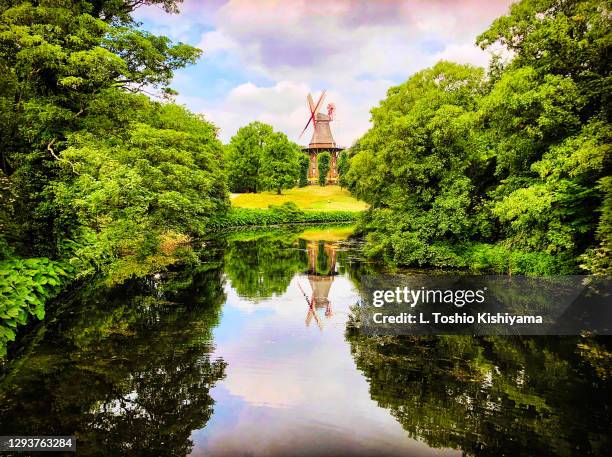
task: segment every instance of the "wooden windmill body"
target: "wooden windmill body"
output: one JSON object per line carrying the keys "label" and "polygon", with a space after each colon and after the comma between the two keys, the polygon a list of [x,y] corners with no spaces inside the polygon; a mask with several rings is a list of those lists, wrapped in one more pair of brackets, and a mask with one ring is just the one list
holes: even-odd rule
{"label": "wooden windmill body", "polygon": [[324,90],[315,105],[312,96],[308,94],[307,99],[310,112],[310,117],[300,136],[300,138],[312,123],[313,127],[313,133],[308,147],[301,149],[309,156],[310,164],[308,174],[308,179],[311,184],[318,183],[318,154],[326,151],[330,153],[331,157],[330,170],[327,177],[327,183],[333,184],[337,183],[338,177],[337,162],[339,152],[344,149],[336,144],[331,131],[330,124],[334,118],[334,112],[335,108],[333,104],[327,104],[327,114],[319,112],[321,106],[326,92]]}

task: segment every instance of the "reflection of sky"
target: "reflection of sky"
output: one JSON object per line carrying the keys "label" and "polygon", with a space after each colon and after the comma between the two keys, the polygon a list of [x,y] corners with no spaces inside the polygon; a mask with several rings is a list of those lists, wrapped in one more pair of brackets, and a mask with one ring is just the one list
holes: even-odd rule
{"label": "reflection of sky", "polygon": [[226,377],[211,392],[215,402],[213,415],[206,427],[193,433],[194,448],[192,456],[254,455],[406,455],[441,455],[447,452],[430,449],[425,445],[411,439],[387,410],[378,407],[370,397],[368,383],[356,368],[343,334],[350,306],[355,303],[357,293],[350,280],[343,276],[335,276],[329,296],[334,316],[326,317],[324,308],[316,309],[323,328],[318,328],[314,320],[306,327],[308,307],[298,287],[298,281],[308,295],[311,291],[308,278],[302,275],[293,278],[285,294],[256,302],[237,296],[230,283],[226,286],[227,298],[220,324],[215,330],[216,357],[221,357],[227,362]]}

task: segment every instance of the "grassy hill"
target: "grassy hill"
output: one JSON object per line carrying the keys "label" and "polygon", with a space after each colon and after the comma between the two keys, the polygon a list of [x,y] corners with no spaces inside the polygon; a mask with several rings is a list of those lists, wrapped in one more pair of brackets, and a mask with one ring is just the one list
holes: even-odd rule
{"label": "grassy hill", "polygon": [[232,206],[239,208],[267,208],[270,204],[279,205],[286,202],[294,202],[300,209],[307,210],[332,211],[361,211],[367,209],[367,204],[352,197],[348,191],[340,188],[339,186],[327,186],[323,187],[314,185],[301,188],[296,188],[283,191],[283,194],[278,195],[274,192],[269,192],[237,194],[232,194],[231,198]]}

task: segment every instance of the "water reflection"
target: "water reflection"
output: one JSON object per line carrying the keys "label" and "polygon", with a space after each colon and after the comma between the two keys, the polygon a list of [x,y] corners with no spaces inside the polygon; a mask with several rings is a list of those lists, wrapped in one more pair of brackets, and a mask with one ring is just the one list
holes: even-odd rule
{"label": "water reflection", "polygon": [[611,446],[610,431],[612,417],[609,408],[611,393],[609,363],[602,357],[597,360],[591,357],[594,353],[605,354],[604,346],[594,340],[576,337],[473,337],[469,336],[409,337],[367,337],[348,330],[347,335],[355,361],[370,383],[370,394],[380,407],[388,408],[409,435],[434,447],[448,447],[460,450],[467,455],[488,456],[504,455],[573,456],[605,455]]}
{"label": "water reflection", "polygon": [[288,238],[282,231],[280,235],[268,235],[264,233],[261,236],[243,240],[234,240],[228,244],[225,259],[225,271],[233,286],[240,295],[255,301],[259,301],[274,295],[284,293],[294,275],[302,270],[307,261],[307,257],[305,251],[299,247],[299,242],[293,237]]}
{"label": "water reflection", "polygon": [[78,455],[193,456],[476,455],[605,455],[610,446],[610,341],[584,338],[367,337],[345,326],[359,295],[360,278],[378,268],[360,260],[359,244],[343,241],[345,237],[330,231],[239,233],[206,245],[200,267],[188,267],[156,279],[138,281],[110,290],[83,288],[23,339],[5,367],[0,384],[0,431],[4,434],[77,434]]}
{"label": "water reflection", "polygon": [[84,290],[51,319],[47,321],[24,340],[18,352],[4,369],[7,373],[0,384],[0,429],[4,435],[77,435],[78,455],[89,456],[128,455],[175,456],[188,454],[193,446],[189,438],[192,430],[204,427],[213,413],[213,400],[209,391],[215,383],[224,377],[226,365],[224,361],[212,357],[211,328],[218,323],[224,298],[221,280],[221,269],[218,263],[213,269],[208,265],[195,270],[189,269],[163,280],[136,281],[110,291],[102,289]]}
{"label": "water reflection", "polygon": [[321,241],[310,241],[307,246],[308,258],[308,280],[312,291],[310,301],[311,305],[315,308],[325,308],[325,317],[331,317],[332,313],[332,306],[328,296],[336,274],[338,274],[336,268],[336,256],[337,246],[333,243]]}

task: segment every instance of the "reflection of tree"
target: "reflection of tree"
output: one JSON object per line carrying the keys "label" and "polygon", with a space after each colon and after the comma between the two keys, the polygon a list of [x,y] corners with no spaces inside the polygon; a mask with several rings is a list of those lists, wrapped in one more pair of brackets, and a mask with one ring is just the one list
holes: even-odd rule
{"label": "reflection of tree", "polygon": [[294,274],[304,269],[307,264],[307,257],[304,249],[303,242],[299,242],[294,239],[287,240],[276,238],[261,237],[257,239],[244,241],[234,241],[228,247],[225,259],[226,265],[225,270],[233,286],[239,295],[255,300],[268,298],[274,294],[278,295],[285,292]]}
{"label": "reflection of tree", "polygon": [[371,397],[381,406],[389,409],[410,435],[435,447],[449,447],[461,450],[468,455],[564,455],[604,455],[611,446],[609,428],[612,416],[608,408],[612,392],[609,380],[611,373],[600,365],[589,363],[588,355],[602,350],[597,342],[568,337],[471,337],[467,336],[425,337],[367,337],[350,330],[347,335],[356,364],[369,380]]}
{"label": "reflection of tree", "polygon": [[7,434],[36,435],[76,435],[79,455],[128,455],[175,456],[188,454],[192,444],[189,439],[191,432],[204,426],[212,414],[213,401],[208,391],[224,375],[225,362],[211,359],[213,327],[217,324],[224,299],[220,267],[178,272],[163,280],[143,280],[112,290],[83,293],[54,320],[49,320],[33,335],[27,350],[12,362],[7,375],[0,384],[0,429]]}

